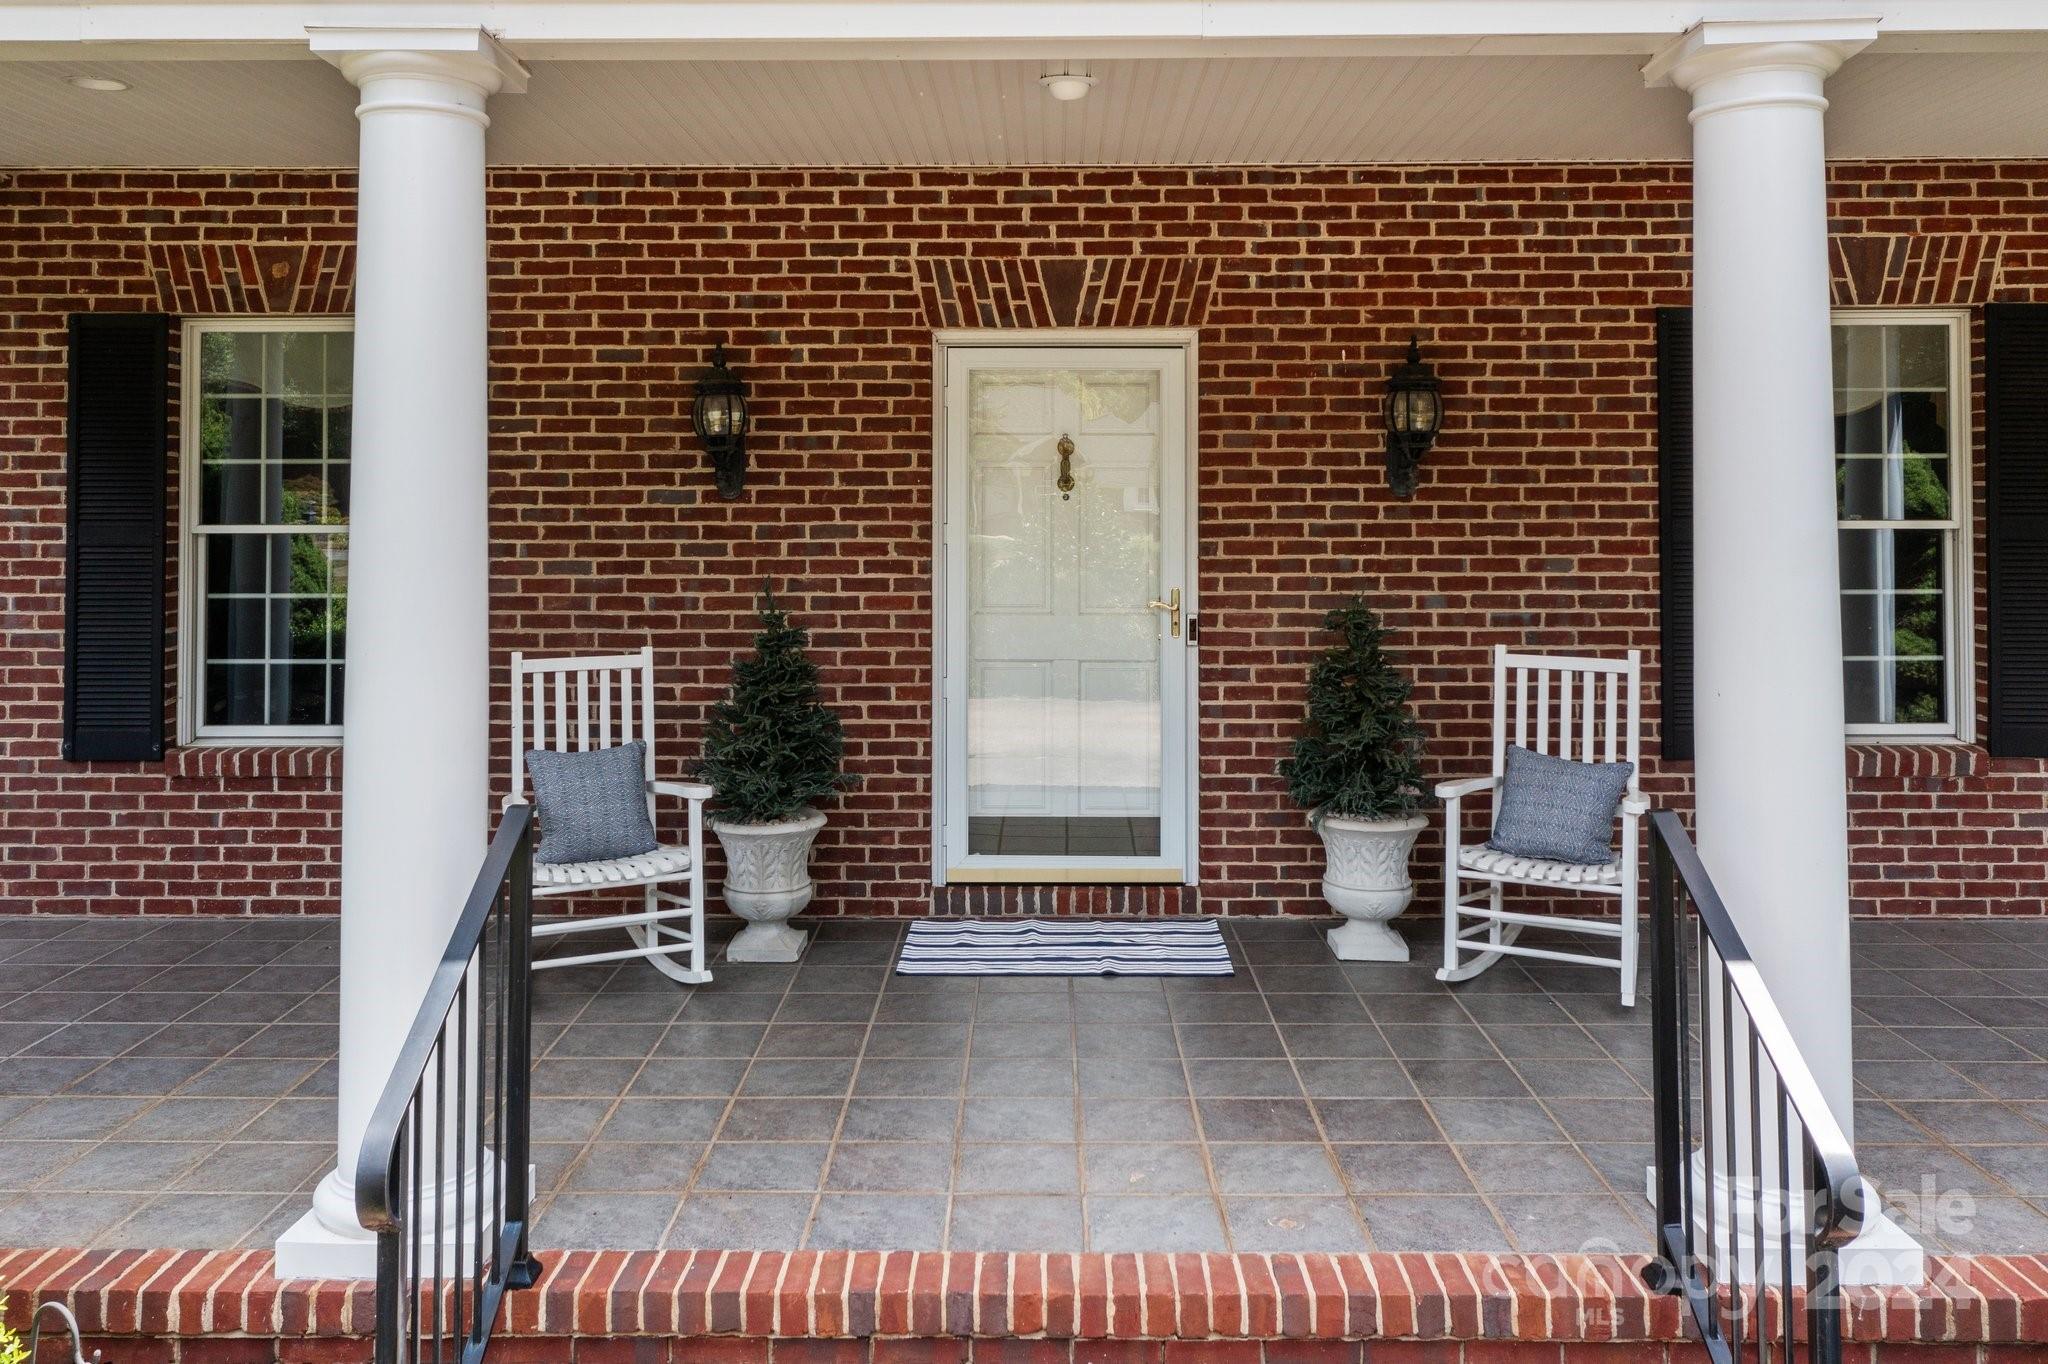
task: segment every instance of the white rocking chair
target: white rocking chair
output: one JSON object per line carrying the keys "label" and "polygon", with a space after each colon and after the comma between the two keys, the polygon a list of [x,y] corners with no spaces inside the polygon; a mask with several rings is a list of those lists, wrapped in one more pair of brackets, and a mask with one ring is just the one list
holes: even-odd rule
{"label": "white rocking chair", "polygon": [[[532,964],[538,970],[644,957],[661,973],[685,984],[703,984],[712,978],[705,964],[703,846],[704,805],[715,793],[705,784],[655,779],[653,650],[649,645],[632,654],[534,660],[516,652],[512,659],[511,793],[507,805],[526,802],[524,755],[535,749],[569,752],[609,747],[639,739],[646,741],[646,788],[650,818],[658,795],[687,801],[687,845],[659,847],[641,856],[568,864],[534,863],[532,893],[536,899],[621,889],[640,891],[639,912],[547,922],[534,927],[535,940],[623,927],[635,945],[631,948],[542,958]],[[664,888],[687,884],[685,892]]]}
{"label": "white rocking chair", "polygon": [[[1449,983],[1472,979],[1507,955],[1606,967],[1621,972],[1621,1004],[1634,1004],[1638,957],[1637,902],[1639,818],[1649,809],[1639,790],[1640,651],[1630,650],[1625,659],[1523,655],[1495,647],[1492,775],[1438,784],[1434,793],[1445,802],[1444,961],[1435,978]],[[1490,849],[1485,838],[1466,844],[1461,824],[1461,801],[1482,792],[1497,793],[1510,744],[1557,757],[1638,764],[1619,808],[1621,838],[1618,860],[1584,865],[1516,857]],[[1616,897],[1621,907],[1618,919],[1516,913],[1503,908],[1504,888],[1511,884]],[[1619,957],[1515,945],[1524,927],[1564,928],[1619,941]]]}

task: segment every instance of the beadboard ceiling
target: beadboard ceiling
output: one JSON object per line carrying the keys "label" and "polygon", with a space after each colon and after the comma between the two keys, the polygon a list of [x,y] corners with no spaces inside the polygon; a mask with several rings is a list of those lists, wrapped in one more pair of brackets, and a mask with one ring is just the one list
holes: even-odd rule
{"label": "beadboard ceiling", "polygon": [[[490,160],[499,165],[1165,164],[1684,159],[1689,149],[1685,95],[1642,87],[1639,55],[1567,56],[1118,58],[1089,63],[1100,83],[1086,100],[1060,105],[1038,89],[1039,64],[1010,60],[670,61],[538,60],[528,93],[493,100]],[[0,164],[12,166],[334,166],[354,163],[353,90],[324,62],[307,60],[0,61]],[[1831,157],[2048,157],[2048,54],[2036,52],[1870,52],[1853,60],[1829,83]],[[93,94],[66,83],[70,75],[116,76],[133,87],[122,94]]]}

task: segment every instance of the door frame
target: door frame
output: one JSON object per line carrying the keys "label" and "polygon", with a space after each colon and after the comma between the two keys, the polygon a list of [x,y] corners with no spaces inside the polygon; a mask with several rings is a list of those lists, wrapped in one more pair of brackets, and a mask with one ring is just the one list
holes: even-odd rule
{"label": "door frame", "polygon": [[[930,817],[932,883],[936,885],[1003,883],[1054,884],[1198,884],[1201,858],[1199,811],[1199,730],[1200,652],[1193,624],[1200,609],[1198,574],[1199,331],[1192,328],[955,328],[934,330],[932,384],[933,516],[931,550],[933,569],[931,685],[932,749]],[[957,350],[1073,347],[1171,349],[1181,352],[1183,396],[1183,527],[1180,581],[1183,585],[1183,609],[1190,626],[1183,644],[1185,659],[1183,808],[1185,865],[1178,870],[1148,867],[989,867],[963,872],[946,864],[945,819],[948,720],[945,675],[951,629],[948,619],[948,456],[947,381],[951,354]]]}

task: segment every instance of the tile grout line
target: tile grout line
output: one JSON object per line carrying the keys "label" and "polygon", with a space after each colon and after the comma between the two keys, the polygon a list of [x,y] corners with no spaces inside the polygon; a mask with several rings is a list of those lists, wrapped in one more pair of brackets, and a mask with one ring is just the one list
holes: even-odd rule
{"label": "tile grout line", "polygon": [[[798,1248],[808,1248],[827,1189],[827,1181],[837,1160],[840,1143],[852,1099],[887,989],[889,976],[885,973],[880,987],[876,989],[866,1022],[862,1025],[861,1042],[854,1055],[854,1064],[840,1099],[839,1114],[827,1139],[825,1157],[818,1174],[818,1188],[814,1191],[811,1208],[798,1235]],[[814,930],[807,939],[791,977],[790,989],[785,999],[790,997],[813,948],[821,941]],[[901,929],[891,940],[893,960],[893,946],[901,937]],[[768,1033],[764,1032],[761,1047],[767,1046]],[[770,1030],[776,1025],[771,1019]]]}
{"label": "tile grout line", "polygon": [[[1250,960],[1250,950],[1246,948],[1247,967],[1252,973],[1255,988],[1281,1046],[1281,1054],[1294,1078],[1316,1131],[1326,1161],[1335,1177],[1340,1197],[1364,1238],[1364,1248],[1368,1252],[1376,1248],[1376,1243],[1352,1192],[1327,1130],[1321,1111],[1302,1076],[1291,1046],[1274,1010],[1271,997],[1258,973],[1258,965]],[[1243,936],[1233,933],[1242,948],[1244,942]],[[1360,1009],[1365,1010],[1364,1001],[1358,1000]],[[1341,964],[1334,968],[1343,976]],[[1368,1023],[1372,1021],[1370,1012],[1366,1011]]]}
{"label": "tile grout line", "polygon": [[[36,1182],[36,1191],[50,1193],[61,1192],[48,1187],[47,1181],[63,1174],[87,1160],[139,1120],[162,1107],[180,1088],[214,1069],[258,1034],[254,1033],[223,1055],[207,1058],[208,1063],[192,1076],[171,1088],[173,1092],[151,1096],[128,1096],[149,1099],[114,1130],[102,1134],[74,1157],[48,1172]],[[250,964],[241,976],[211,992],[208,1000],[195,1004],[184,1013],[152,1030],[134,1043],[119,1056],[108,1058],[71,1080],[65,1087],[67,1092],[78,1083],[105,1070],[117,1060],[124,1059],[128,1051],[143,1045],[192,1013],[206,1006],[206,1002],[226,997],[237,983],[247,979],[265,966],[275,965],[307,938],[294,940],[278,939],[279,948],[268,960]],[[94,1240],[117,1237],[122,1227],[132,1224],[163,1199],[176,1193],[217,1194],[232,1191],[180,1190],[173,1187],[147,1193],[141,1203],[91,1235]],[[175,1181],[187,1177],[203,1163],[216,1157],[232,1140],[235,1135],[250,1126],[282,1101],[282,1096],[274,1096],[224,1137],[213,1140],[213,1148],[196,1156],[171,1177]],[[147,984],[219,943],[232,940],[237,934],[229,933],[215,942],[196,947],[177,962],[141,964],[158,966],[158,970],[143,978],[136,987],[120,993],[116,998],[136,993],[166,993],[140,990],[138,986]],[[278,1195],[272,1206],[236,1239],[238,1244],[260,1228],[284,1201],[297,1193],[295,1188]],[[115,944],[92,961],[81,965],[91,966],[116,955],[132,944],[121,943],[110,937],[106,940]],[[145,941],[165,926],[158,925],[135,941]],[[164,1141],[179,1140],[175,1138],[158,1138]],[[253,1191],[259,1195],[270,1191]]]}
{"label": "tile grout line", "polygon": [[1428,1096],[1423,1094],[1408,1064],[1409,1059],[1400,1055],[1366,996],[1355,974],[1344,972],[1347,981],[1388,1051],[1449,1150],[1461,1171],[1502,1234],[1504,1242],[1511,1247],[1518,1245],[1493,1201],[1474,1176],[1466,1160],[1462,1146],[1450,1137]]}
{"label": "tile grout line", "polygon": [[[1191,1066],[1180,1036],[1181,1021],[1178,1015],[1175,993],[1170,987],[1163,986],[1169,1025],[1172,1032],[1176,1058],[1180,1063],[1187,1104],[1191,1115],[1198,1151],[1210,1189],[1210,1194],[1223,1235],[1225,1253],[1237,1253],[1237,1238],[1214,1166],[1214,1153],[1207,1132],[1207,1126],[1195,1088]],[[1229,935],[1243,953],[1241,940],[1234,931]],[[1232,960],[1234,969],[1239,958],[1233,956]],[[1249,972],[1250,964],[1246,958],[1245,969]],[[1255,976],[1252,988],[1258,989]]]}
{"label": "tile grout line", "polygon": [[[716,1144],[745,1088],[746,1083],[767,1042],[768,1033],[793,990],[797,972],[793,968],[764,1024],[763,1033],[734,1083],[732,1091],[700,1154],[683,1186],[677,1193],[676,1202],[660,1235],[661,1245],[666,1247],[680,1221],[684,1207],[691,1195],[697,1191],[697,1186],[712,1157]],[[747,963],[726,963],[743,967]],[[693,987],[692,998],[700,987]],[[667,1027],[676,1026],[673,1020]],[[822,1166],[819,1178],[822,1183]],[[687,1008],[687,998],[683,1007]]]}

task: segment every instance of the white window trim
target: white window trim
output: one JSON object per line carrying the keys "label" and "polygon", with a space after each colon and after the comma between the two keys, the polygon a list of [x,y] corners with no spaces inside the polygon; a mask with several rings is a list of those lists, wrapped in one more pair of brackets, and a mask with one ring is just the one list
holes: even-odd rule
{"label": "white window trim", "polygon": [[1831,325],[1926,325],[1937,322],[1950,327],[1950,461],[1951,519],[1945,523],[1875,521],[1837,522],[1838,526],[1866,529],[1940,529],[1949,539],[1944,587],[1950,605],[1945,669],[1952,722],[1943,724],[1851,723],[1845,726],[1850,743],[1973,744],[1976,730],[1973,500],[1973,456],[1976,431],[1971,389],[1972,312],[1966,308],[1880,308],[1850,307],[1831,310]]}
{"label": "white window trim", "polygon": [[177,658],[178,662],[177,741],[181,746],[335,746],[341,741],[342,726],[247,726],[203,725],[199,705],[203,691],[202,628],[204,563],[197,526],[201,492],[199,433],[201,367],[197,362],[203,334],[221,332],[354,332],[352,316],[262,315],[258,316],[186,318],[181,325],[179,434]]}

